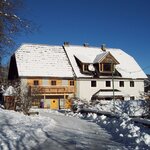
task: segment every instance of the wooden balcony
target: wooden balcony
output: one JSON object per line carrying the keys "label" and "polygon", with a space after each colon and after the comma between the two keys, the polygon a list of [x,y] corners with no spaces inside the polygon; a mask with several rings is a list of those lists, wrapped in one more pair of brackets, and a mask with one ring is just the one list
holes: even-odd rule
{"label": "wooden balcony", "polygon": [[75,88],[74,87],[60,86],[31,86],[30,88],[31,94],[59,94],[74,93],[75,92]]}

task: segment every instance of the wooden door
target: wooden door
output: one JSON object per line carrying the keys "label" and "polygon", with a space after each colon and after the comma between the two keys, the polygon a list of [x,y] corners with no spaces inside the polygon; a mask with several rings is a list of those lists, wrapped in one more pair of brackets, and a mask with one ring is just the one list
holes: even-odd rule
{"label": "wooden door", "polygon": [[72,100],[66,99],[65,106],[66,109],[71,109],[72,104],[71,101]]}
{"label": "wooden door", "polygon": [[60,100],[56,99],[51,99],[50,102],[50,108],[53,109],[59,109],[59,102],[58,101]]}

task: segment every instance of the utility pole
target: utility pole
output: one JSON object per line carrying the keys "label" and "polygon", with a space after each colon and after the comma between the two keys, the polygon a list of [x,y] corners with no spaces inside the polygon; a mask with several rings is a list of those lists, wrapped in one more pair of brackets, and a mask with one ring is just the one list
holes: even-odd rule
{"label": "utility pole", "polygon": [[112,83],[113,95],[113,110],[115,114],[115,97],[114,84],[114,68],[115,70],[114,65],[112,62],[112,70],[113,68],[112,73]]}

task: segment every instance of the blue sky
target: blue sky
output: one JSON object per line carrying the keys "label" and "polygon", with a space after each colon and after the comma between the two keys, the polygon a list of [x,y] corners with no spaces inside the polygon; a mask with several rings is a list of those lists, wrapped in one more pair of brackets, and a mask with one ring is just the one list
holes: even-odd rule
{"label": "blue sky", "polygon": [[24,14],[26,18],[31,20],[35,23],[40,26],[40,30],[34,33],[26,35],[19,35],[15,42],[19,45],[22,43],[34,43],[54,45],[62,45],[65,40],[75,45],[81,45],[84,43],[88,43],[92,46],[96,46],[100,47],[104,42],[107,47],[116,48],[120,48],[134,57],[142,68],[148,67],[144,71],[150,74],[150,51],[149,47],[150,43],[150,0],[26,0],[25,5]]}

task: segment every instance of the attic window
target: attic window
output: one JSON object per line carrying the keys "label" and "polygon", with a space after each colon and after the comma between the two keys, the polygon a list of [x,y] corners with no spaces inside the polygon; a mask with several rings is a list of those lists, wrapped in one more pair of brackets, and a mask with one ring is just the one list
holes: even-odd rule
{"label": "attic window", "polygon": [[99,66],[100,73],[101,72],[112,72],[113,68],[113,65],[110,63],[101,63]]}
{"label": "attic window", "polygon": [[88,64],[83,64],[83,71],[86,72],[88,71]]}
{"label": "attic window", "polygon": [[103,71],[108,71],[108,72],[112,71],[112,67],[111,63],[104,63],[103,66]]}

